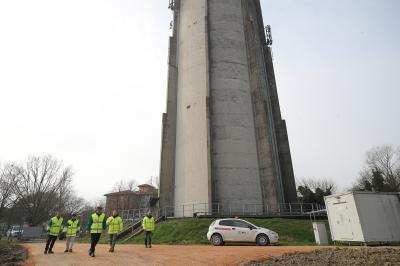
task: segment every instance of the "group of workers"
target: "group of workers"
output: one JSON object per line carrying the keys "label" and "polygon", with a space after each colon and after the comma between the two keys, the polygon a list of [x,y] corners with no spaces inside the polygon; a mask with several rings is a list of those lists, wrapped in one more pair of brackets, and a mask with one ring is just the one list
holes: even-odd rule
{"label": "group of workers", "polygon": [[[106,219],[106,216],[103,211],[103,207],[97,207],[95,212],[90,217],[86,229],[90,233],[91,239],[91,245],[89,251],[89,256],[95,257],[95,248],[100,239],[102,232],[108,227],[109,242],[110,246],[109,252],[114,252],[115,246],[118,236],[123,230],[123,221],[116,210],[113,211],[111,216]],[[66,248],[64,252],[72,253],[74,243],[81,226],[77,213],[72,213],[71,218],[65,224],[59,212],[57,212],[56,215],[49,220],[47,228],[48,236],[46,243],[44,254],[53,254],[53,247],[60,233],[65,232],[66,236]],[[155,220],[150,210],[142,221],[142,227],[145,233],[145,247],[150,248],[152,247],[151,243],[152,233],[155,228]]]}

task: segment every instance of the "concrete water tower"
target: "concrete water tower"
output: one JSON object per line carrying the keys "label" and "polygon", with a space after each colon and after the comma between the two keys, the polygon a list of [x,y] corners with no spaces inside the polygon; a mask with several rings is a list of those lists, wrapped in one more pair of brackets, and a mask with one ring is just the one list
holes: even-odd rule
{"label": "concrete water tower", "polygon": [[[270,46],[272,42],[270,27],[264,27],[260,4],[259,0],[170,0],[170,7],[173,11],[172,35],[169,46],[169,61],[167,110],[163,117],[163,126],[160,177],[160,206],[175,206],[175,216],[188,216],[194,212],[211,211],[218,205],[219,210],[242,210],[246,205],[261,211],[266,208],[275,209],[283,202],[297,202],[294,176],[285,121],[281,117]],[[181,208],[185,204],[194,207]]]}

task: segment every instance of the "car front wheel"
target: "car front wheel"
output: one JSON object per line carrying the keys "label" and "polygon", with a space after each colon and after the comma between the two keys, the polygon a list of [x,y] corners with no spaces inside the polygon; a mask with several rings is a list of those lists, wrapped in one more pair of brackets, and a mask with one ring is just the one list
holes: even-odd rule
{"label": "car front wheel", "polygon": [[213,234],[211,238],[211,243],[215,246],[219,246],[223,245],[223,240],[221,235],[219,234]]}
{"label": "car front wheel", "polygon": [[268,236],[264,234],[259,234],[261,235],[258,235],[256,239],[256,243],[260,246],[267,246],[269,244],[269,240]]}

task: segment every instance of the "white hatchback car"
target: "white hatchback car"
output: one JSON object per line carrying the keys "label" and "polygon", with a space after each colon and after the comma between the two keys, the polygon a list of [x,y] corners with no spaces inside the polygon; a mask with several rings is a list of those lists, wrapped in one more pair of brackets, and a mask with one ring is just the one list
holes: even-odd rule
{"label": "white hatchback car", "polygon": [[277,233],[268,229],[259,227],[247,221],[241,219],[231,218],[229,219],[221,219],[213,221],[210,226],[207,234],[207,238],[213,245],[217,246],[222,245],[226,242],[251,242],[256,243],[261,246],[265,246],[269,244],[278,243],[279,237]]}

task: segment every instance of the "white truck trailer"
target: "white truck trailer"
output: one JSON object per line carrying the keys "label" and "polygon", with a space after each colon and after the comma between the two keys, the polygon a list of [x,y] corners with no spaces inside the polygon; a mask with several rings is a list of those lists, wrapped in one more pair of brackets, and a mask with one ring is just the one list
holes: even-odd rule
{"label": "white truck trailer", "polygon": [[386,193],[364,192],[349,192],[328,196],[324,198],[328,217],[332,240],[338,242],[384,243],[395,242],[400,242],[400,193]]}

